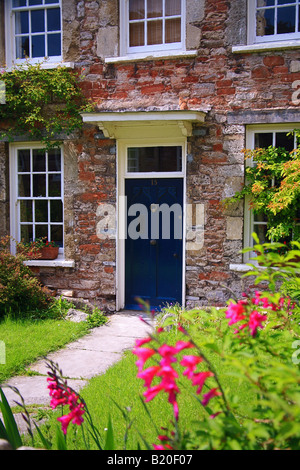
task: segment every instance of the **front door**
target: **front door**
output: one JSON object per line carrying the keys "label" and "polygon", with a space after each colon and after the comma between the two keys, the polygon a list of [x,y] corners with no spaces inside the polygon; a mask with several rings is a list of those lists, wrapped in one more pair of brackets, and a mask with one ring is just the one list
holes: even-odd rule
{"label": "front door", "polygon": [[125,241],[125,309],[139,309],[139,299],[148,302],[151,308],[157,309],[171,303],[182,303],[182,271],[183,239],[182,235],[183,227],[183,178],[167,178],[147,179],[125,179],[125,194],[127,198],[127,237]]}

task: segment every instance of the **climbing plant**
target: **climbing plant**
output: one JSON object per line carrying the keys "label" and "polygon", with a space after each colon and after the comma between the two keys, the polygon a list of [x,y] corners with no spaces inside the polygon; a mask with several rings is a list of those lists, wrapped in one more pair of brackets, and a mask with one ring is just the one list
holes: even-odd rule
{"label": "climbing plant", "polygon": [[46,69],[40,64],[35,65],[27,64],[24,66],[19,66],[9,70],[1,70],[0,78],[5,84],[6,93],[5,98],[5,104],[0,105],[0,139],[6,139],[11,142],[18,136],[22,135],[29,139],[42,141],[46,149],[60,144],[56,137],[63,133],[67,135],[82,127],[81,111],[92,111],[92,106],[85,97],[80,87],[80,75],[73,70],[62,67],[51,69]]}
{"label": "climbing plant", "polygon": [[267,236],[270,241],[289,241],[291,238],[299,240],[300,236],[299,216],[300,190],[300,130],[295,130],[297,145],[293,151],[289,152],[284,148],[270,146],[266,148],[258,148],[254,150],[244,150],[245,157],[246,161],[253,161],[251,165],[246,166],[246,179],[245,184],[241,191],[237,192],[234,197],[225,201],[226,205],[248,196],[251,209],[257,214],[266,216],[268,228]]}

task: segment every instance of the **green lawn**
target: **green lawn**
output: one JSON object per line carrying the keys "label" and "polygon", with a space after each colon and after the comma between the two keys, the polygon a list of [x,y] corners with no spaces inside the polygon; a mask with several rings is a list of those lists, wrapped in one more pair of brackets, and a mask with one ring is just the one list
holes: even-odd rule
{"label": "green lawn", "polygon": [[[169,426],[173,418],[172,406],[168,403],[166,394],[158,394],[147,406],[152,418],[156,425],[155,427],[145,409],[141,399],[144,389],[142,380],[137,378],[136,356],[131,351],[127,351],[124,355],[123,359],[109,369],[104,375],[93,378],[81,393],[93,418],[94,423],[102,435],[104,442],[109,415],[111,417],[114,433],[115,449],[124,450],[124,438],[126,431],[126,423],[119,408],[129,410],[129,417],[133,422],[128,434],[126,449],[131,450],[137,450],[139,441],[140,447],[145,449],[141,435],[146,439],[149,444],[158,443],[157,438],[158,434],[164,433],[160,428]],[[194,420],[201,420],[204,410],[195,397],[195,389],[191,386],[190,382],[184,378],[179,385],[181,392],[178,396],[181,429],[191,430]],[[247,414],[248,404],[257,398],[255,393],[249,388],[249,384],[242,384],[240,380],[228,376],[220,358],[219,360],[212,354],[214,358],[214,365],[219,373],[225,388],[232,391],[238,390],[239,402],[239,408],[242,416]],[[80,427],[75,425],[69,427],[67,439],[69,449],[86,449]],[[56,420],[58,413],[54,412],[53,416],[48,425],[44,430],[52,440],[55,435],[55,429],[58,424]],[[178,339],[170,332],[168,340],[169,344]],[[96,449],[95,444],[90,440],[91,449]]]}
{"label": "green lawn", "polygon": [[24,373],[25,367],[40,357],[58,349],[82,336],[88,332],[87,323],[75,323],[70,321],[49,319],[34,320],[6,318],[0,322],[0,341],[4,342],[5,346],[5,364],[0,364],[0,384],[11,376]]}

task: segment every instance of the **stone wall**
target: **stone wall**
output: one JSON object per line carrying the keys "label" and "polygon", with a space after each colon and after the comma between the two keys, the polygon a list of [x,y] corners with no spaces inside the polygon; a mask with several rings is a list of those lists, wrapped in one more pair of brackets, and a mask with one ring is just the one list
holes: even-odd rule
{"label": "stone wall", "polygon": [[[258,123],[299,121],[299,107],[292,101],[293,83],[300,79],[299,50],[293,49],[246,53],[232,53],[232,45],[246,45],[247,0],[187,0],[187,49],[198,51],[194,57],[160,59],[107,63],[104,58],[117,57],[120,53],[119,1],[115,0],[67,0],[63,2],[64,48],[64,60],[74,62],[75,66],[84,76],[81,85],[85,95],[93,101],[97,111],[146,111],[201,110],[207,113],[204,125],[194,129],[192,136],[188,138],[187,203],[202,203],[205,208],[205,233],[204,246],[200,252],[188,252],[186,262],[187,305],[223,304],[231,295],[228,286],[239,296],[243,288],[239,274],[230,271],[229,264],[242,262],[244,208],[242,203],[223,211],[221,201],[242,187],[244,179],[244,162],[242,150],[245,146],[246,125],[252,122]],[[100,240],[95,233],[98,220],[97,207],[106,202],[116,205],[116,141],[105,139],[98,128],[85,125],[82,135],[78,139],[65,142],[65,227],[66,257],[75,260],[75,268],[35,268],[43,282],[59,291],[70,289],[75,296],[97,301],[100,306],[111,310],[115,309],[116,279],[116,248],[114,239]],[[8,193],[0,189],[0,214],[7,207]],[[0,147],[0,164],[2,169],[7,158]],[[7,213],[2,217],[8,221]],[[246,285],[251,286],[251,278]]]}

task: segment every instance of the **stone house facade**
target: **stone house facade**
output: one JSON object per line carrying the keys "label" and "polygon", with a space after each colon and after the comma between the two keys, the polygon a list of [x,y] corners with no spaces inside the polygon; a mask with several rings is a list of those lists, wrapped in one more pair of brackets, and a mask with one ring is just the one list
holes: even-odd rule
{"label": "stone house facade", "polygon": [[[284,141],[287,132],[300,125],[300,1],[230,0],[0,0],[0,66],[12,66],[28,55],[33,62],[48,55],[47,67],[64,66],[80,70],[84,76],[81,85],[85,94],[95,104],[95,112],[82,115],[84,126],[80,135],[66,139],[59,155],[43,155],[44,167],[38,157],[39,142],[18,141],[11,144],[0,142],[0,235],[10,234],[17,239],[46,234],[60,242],[60,253],[55,261],[36,260],[28,263],[44,284],[60,293],[89,300],[109,312],[134,307],[136,297],[147,298],[154,307],[176,301],[188,307],[200,305],[223,305],[234,293],[240,296],[246,282],[242,277],[247,259],[240,252],[243,247],[251,245],[251,233],[255,230],[263,237],[265,221],[255,219],[245,203],[224,210],[221,202],[243,186],[245,166],[243,148]],[[172,211],[166,212],[161,219],[171,224],[170,238],[150,232],[150,216],[161,209],[161,204],[182,209],[176,220],[183,229],[181,236],[174,236]],[[48,181],[47,191],[40,196],[39,178]],[[135,203],[147,208],[146,215],[136,209]],[[50,191],[55,184],[60,186],[60,193]],[[141,236],[129,236],[133,228]],[[21,210],[30,206],[31,216]]]}

